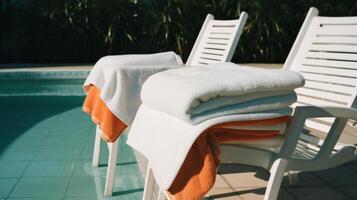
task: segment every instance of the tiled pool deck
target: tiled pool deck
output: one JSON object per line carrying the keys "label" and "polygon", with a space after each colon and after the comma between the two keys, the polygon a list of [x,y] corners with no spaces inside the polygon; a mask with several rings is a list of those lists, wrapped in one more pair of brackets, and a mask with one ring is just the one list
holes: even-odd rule
{"label": "tiled pool deck", "polygon": [[[103,198],[103,193],[107,159],[107,148],[102,144],[102,154],[99,168],[91,168],[91,161],[95,127],[88,116],[83,113],[80,106],[83,100],[82,96],[63,97],[57,96],[38,97],[30,96],[20,97],[0,97],[0,198],[0,199],[112,199],[134,200],[141,199],[144,181],[142,173],[145,168],[145,161],[125,144],[126,135],[120,140],[116,179],[113,196],[109,198]],[[298,174],[300,183],[292,187],[285,177],[279,197],[280,200],[350,200],[357,199],[357,160],[339,167],[323,171]],[[232,164],[224,164],[220,167],[215,186],[207,196],[207,199],[225,199],[250,200],[263,199],[268,176],[267,172],[259,168]],[[357,129],[351,129],[343,135],[343,140],[352,143],[357,143]]]}

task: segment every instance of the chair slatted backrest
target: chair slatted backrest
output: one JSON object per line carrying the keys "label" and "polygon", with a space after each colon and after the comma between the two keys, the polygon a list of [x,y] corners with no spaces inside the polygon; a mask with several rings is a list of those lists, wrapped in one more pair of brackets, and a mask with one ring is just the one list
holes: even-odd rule
{"label": "chair slatted backrest", "polygon": [[244,26],[248,16],[247,12],[242,12],[239,19],[233,20],[215,20],[212,14],[208,14],[202,27],[192,50],[188,59],[185,65],[205,65],[214,63],[227,62],[231,61],[240,37],[243,31]]}
{"label": "chair slatted backrest", "polygon": [[[298,97],[298,101],[295,105],[333,106],[348,107],[356,107],[357,81],[357,17],[319,17],[317,8],[311,8],[284,66],[287,69],[300,72],[306,78],[306,83],[304,87],[296,90]],[[313,129],[324,132],[328,131],[334,118],[321,118],[316,120],[307,120],[306,126]]]}

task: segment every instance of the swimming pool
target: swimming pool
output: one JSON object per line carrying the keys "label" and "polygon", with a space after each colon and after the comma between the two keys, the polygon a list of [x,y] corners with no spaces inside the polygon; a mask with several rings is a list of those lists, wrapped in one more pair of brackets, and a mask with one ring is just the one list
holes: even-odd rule
{"label": "swimming pool", "polygon": [[[99,168],[92,168],[91,162],[94,140],[95,126],[87,115],[80,108],[85,97],[81,87],[88,72],[69,71],[57,72],[14,73],[8,74],[0,73],[0,133],[1,137],[0,144],[0,199],[24,198],[37,199],[104,199],[103,194],[107,160],[107,148],[103,145]],[[140,199],[142,194],[144,180],[139,171],[138,164],[133,151],[125,144],[126,136],[125,134],[119,142],[119,157],[117,165],[116,182],[112,199]]]}

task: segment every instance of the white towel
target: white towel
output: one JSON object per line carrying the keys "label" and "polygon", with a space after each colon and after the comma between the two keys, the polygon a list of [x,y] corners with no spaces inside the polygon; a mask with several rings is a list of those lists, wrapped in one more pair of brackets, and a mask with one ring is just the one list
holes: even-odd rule
{"label": "white towel", "polygon": [[182,119],[193,124],[197,124],[209,119],[217,117],[235,114],[252,113],[263,112],[271,110],[282,109],[290,109],[289,106],[296,102],[297,98],[296,93],[292,92],[285,95],[274,96],[270,97],[261,98],[234,104],[229,105],[218,108],[211,109],[197,114],[186,114],[186,118]]}
{"label": "white towel", "polygon": [[84,84],[85,91],[91,83],[101,90],[100,96],[112,113],[126,124],[130,125],[141,102],[140,97],[141,86],[146,79],[153,74],[165,70],[183,66],[181,58],[173,52],[165,52],[163,53],[151,54],[107,56],[100,59],[95,65],[89,75]]}
{"label": "white towel", "polygon": [[268,69],[261,69],[241,66],[231,63],[222,63],[203,66],[198,66],[187,68],[173,69],[158,73],[152,76],[144,83],[141,95],[141,99],[145,105],[187,121],[194,123],[198,123],[203,120],[195,120],[192,116],[226,106],[230,106],[239,103],[267,97],[283,95],[287,94],[297,87],[303,86],[304,80],[302,76],[298,73],[286,70]]}
{"label": "white towel", "polygon": [[266,119],[289,115],[291,114],[291,109],[284,109],[272,110],[259,113],[251,113],[235,115],[232,115],[210,119],[196,125],[190,123],[179,119],[168,114],[151,108],[143,104],[142,104],[139,109],[134,120],[128,136],[127,144],[129,145],[142,154],[148,159],[151,168],[152,168],[155,178],[161,189],[166,190],[170,187],[181,167],[192,145],[198,136],[205,130],[213,125],[227,122]]}

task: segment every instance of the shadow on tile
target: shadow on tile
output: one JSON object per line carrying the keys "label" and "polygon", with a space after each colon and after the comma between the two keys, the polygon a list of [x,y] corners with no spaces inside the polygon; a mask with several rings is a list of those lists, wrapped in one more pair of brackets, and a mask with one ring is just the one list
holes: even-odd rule
{"label": "shadow on tile", "polygon": [[224,163],[219,166],[218,173],[222,175],[227,174],[233,174],[237,173],[252,172],[256,174],[254,176],[260,179],[267,181],[269,178],[269,171],[268,173],[265,169],[258,167],[245,165],[230,163]]}
{"label": "shadow on tile", "polygon": [[139,188],[137,189],[133,189],[122,191],[117,191],[112,193],[113,197],[116,196],[126,195],[139,192],[143,192],[143,188]]}
{"label": "shadow on tile", "polygon": [[[5,125],[0,127],[0,134],[2,138],[0,146],[0,160],[4,155],[2,154],[9,153],[14,156],[18,155],[10,150],[6,151],[9,147],[16,149],[18,145],[20,149],[23,144],[16,145],[16,146],[12,145],[17,139],[23,136],[38,137],[48,134],[48,131],[55,125],[55,121],[52,117],[76,107],[81,106],[84,97],[65,97],[41,96],[37,97],[33,96],[23,97],[13,97],[0,97],[0,111],[1,109],[0,118],[3,121]],[[18,158],[21,159],[32,159],[28,157]]]}

